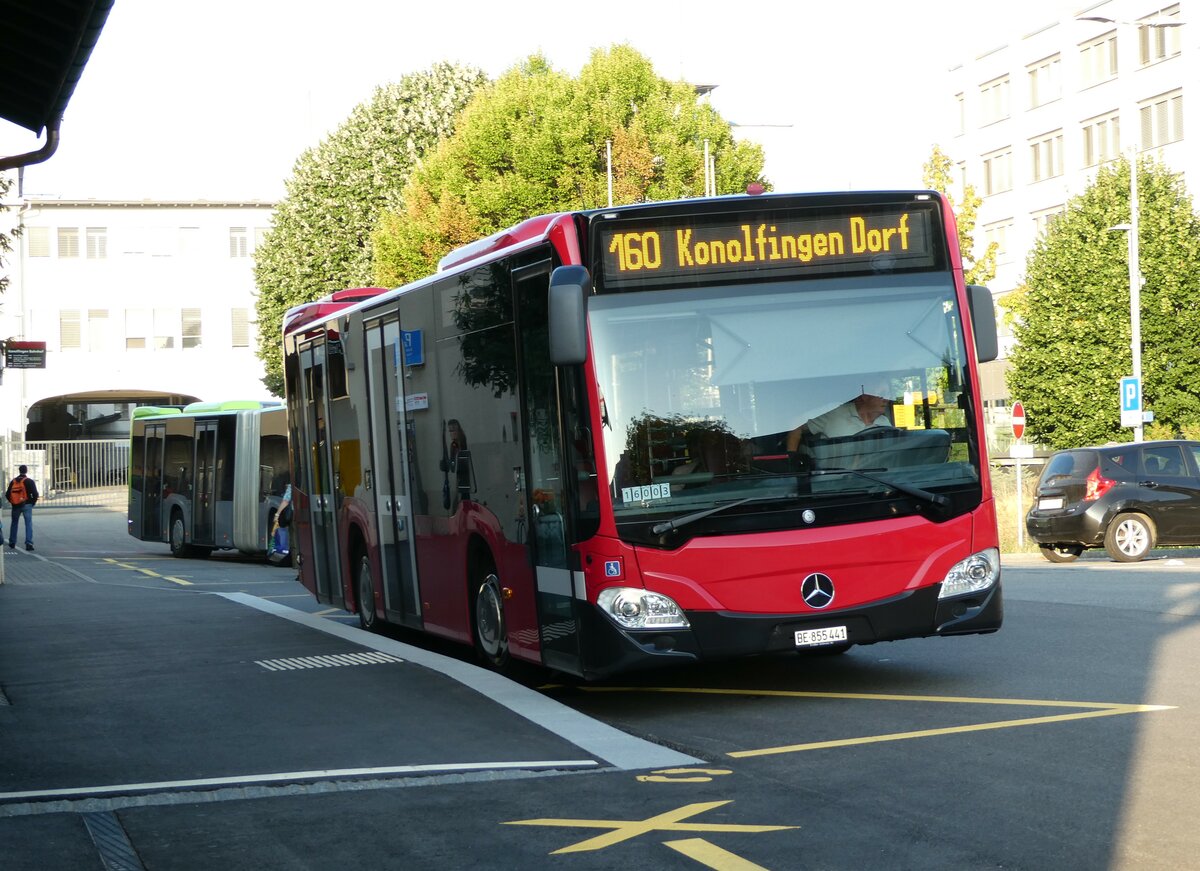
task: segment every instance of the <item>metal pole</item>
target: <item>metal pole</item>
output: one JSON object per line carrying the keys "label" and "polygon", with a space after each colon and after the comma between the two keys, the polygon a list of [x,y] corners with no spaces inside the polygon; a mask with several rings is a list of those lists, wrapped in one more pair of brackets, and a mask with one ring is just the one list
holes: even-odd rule
{"label": "metal pole", "polygon": [[[1142,358],[1140,312],[1140,293],[1142,282],[1139,266],[1139,215],[1137,179],[1138,173],[1138,162],[1135,148],[1130,160],[1130,229],[1128,233],[1128,264],[1130,299],[1132,373],[1139,386],[1139,400],[1144,408],[1144,385],[1142,381]],[[1134,442],[1143,442],[1143,424],[1140,418],[1134,429]]]}
{"label": "metal pole", "polygon": [[1015,464],[1017,531],[1017,539],[1018,551],[1023,551],[1024,548],[1023,497],[1022,466],[1020,458],[1015,458]]}
{"label": "metal pole", "polygon": [[608,205],[610,209],[613,205],[613,186],[612,163],[611,140],[606,140],[607,174],[607,183]]}

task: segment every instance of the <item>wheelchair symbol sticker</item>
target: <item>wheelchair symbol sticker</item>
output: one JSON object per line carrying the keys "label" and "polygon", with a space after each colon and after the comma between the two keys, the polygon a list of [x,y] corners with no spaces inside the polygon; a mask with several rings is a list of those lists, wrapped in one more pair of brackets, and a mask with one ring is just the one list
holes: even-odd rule
{"label": "wheelchair symbol sticker", "polygon": [[618,578],[622,576],[621,568],[621,564],[620,560],[605,560],[604,567],[605,576],[609,578]]}

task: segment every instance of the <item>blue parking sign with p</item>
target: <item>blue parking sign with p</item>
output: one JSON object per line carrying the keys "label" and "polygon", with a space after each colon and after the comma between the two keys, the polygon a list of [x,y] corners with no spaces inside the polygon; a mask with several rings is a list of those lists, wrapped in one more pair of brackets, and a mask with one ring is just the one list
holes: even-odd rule
{"label": "blue parking sign with p", "polygon": [[1121,426],[1139,426],[1142,422],[1142,403],[1140,379],[1136,377],[1126,377],[1121,379],[1120,390]]}

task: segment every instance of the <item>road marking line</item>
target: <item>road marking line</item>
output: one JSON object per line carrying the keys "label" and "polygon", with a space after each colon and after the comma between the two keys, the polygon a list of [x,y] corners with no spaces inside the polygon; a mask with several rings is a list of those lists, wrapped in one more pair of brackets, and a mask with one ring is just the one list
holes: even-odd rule
{"label": "road marking line", "polygon": [[716,846],[700,838],[666,841],[664,845],[716,871],[768,871],[764,867],[749,861]]}
{"label": "road marking line", "polygon": [[546,818],[505,822],[509,825],[552,826],[579,828],[607,828],[611,831],[552,852],[551,855],[599,850],[654,831],[721,832],[758,833],[799,828],[795,826],[761,826],[717,823],[711,824],[682,822],[688,818],[731,803],[731,800],[690,804],[643,820],[606,820]]}
{"label": "road marking line", "polygon": [[735,758],[747,758],[811,750],[853,746],[902,740],[1042,724],[1143,712],[1150,710],[1166,710],[1168,706],[1129,705],[1076,713],[1002,721],[899,733],[790,745],[752,750],[731,752],[726,755]]}
{"label": "road marking line", "polygon": [[639,692],[673,694],[725,695],[848,700],[893,701],[999,705],[1077,709],[1076,713],[1052,715],[872,736],[868,736],[731,752],[725,754],[733,758],[746,758],[819,749],[825,749],[937,736],[1128,714],[1172,710],[1177,706],[1072,701],[931,696],[745,689],[658,687],[578,687],[589,692]]}
{"label": "road marking line", "polygon": [[105,785],[0,793],[0,800],[5,802],[23,799],[42,799],[66,796],[107,795],[134,792],[250,784],[262,784],[314,780],[334,780],[340,778],[384,775],[442,773],[514,769],[594,768],[600,765],[595,759],[574,760],[456,763],[317,770],[168,781]]}
{"label": "road marking line", "polygon": [[714,776],[731,775],[733,770],[727,769],[695,768],[670,768],[654,771],[648,775],[640,775],[636,777],[636,781],[651,783],[690,783],[711,782]]}
{"label": "road marking line", "polygon": [[192,582],[173,576],[163,575],[152,570],[143,568],[119,561],[115,559],[109,558],[103,561],[117,566],[140,573],[147,576],[168,581],[184,586],[192,586]]}

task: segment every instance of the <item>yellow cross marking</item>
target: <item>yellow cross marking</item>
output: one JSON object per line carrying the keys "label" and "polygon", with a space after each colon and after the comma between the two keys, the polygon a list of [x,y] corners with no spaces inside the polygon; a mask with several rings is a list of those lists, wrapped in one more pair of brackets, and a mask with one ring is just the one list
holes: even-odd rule
{"label": "yellow cross marking", "polygon": [[729,824],[709,824],[682,822],[688,818],[731,803],[729,800],[691,804],[642,820],[602,820],[546,818],[505,822],[510,825],[547,826],[611,829],[608,832],[555,851],[550,855],[599,850],[644,834],[657,831],[698,832],[728,832],[757,833],[798,828],[793,826],[760,826]]}
{"label": "yellow cross marking", "polygon": [[998,705],[1075,709],[1074,713],[1060,714],[906,732],[796,744],[727,753],[731,758],[744,758],[954,734],[1146,712],[1170,710],[1176,706],[1045,700],[934,696],[743,689],[623,687],[581,687],[591,692],[638,692],[802,698]]}
{"label": "yellow cross marking", "polygon": [[764,867],[751,862],[718,847],[700,838],[687,839],[663,842],[666,846],[717,871],[768,871]]}
{"label": "yellow cross marking", "polygon": [[105,562],[143,574],[147,576],[166,580],[176,584],[188,586],[193,585],[192,582],[172,576],[163,575],[149,569],[142,568],[110,558],[105,558]]}

